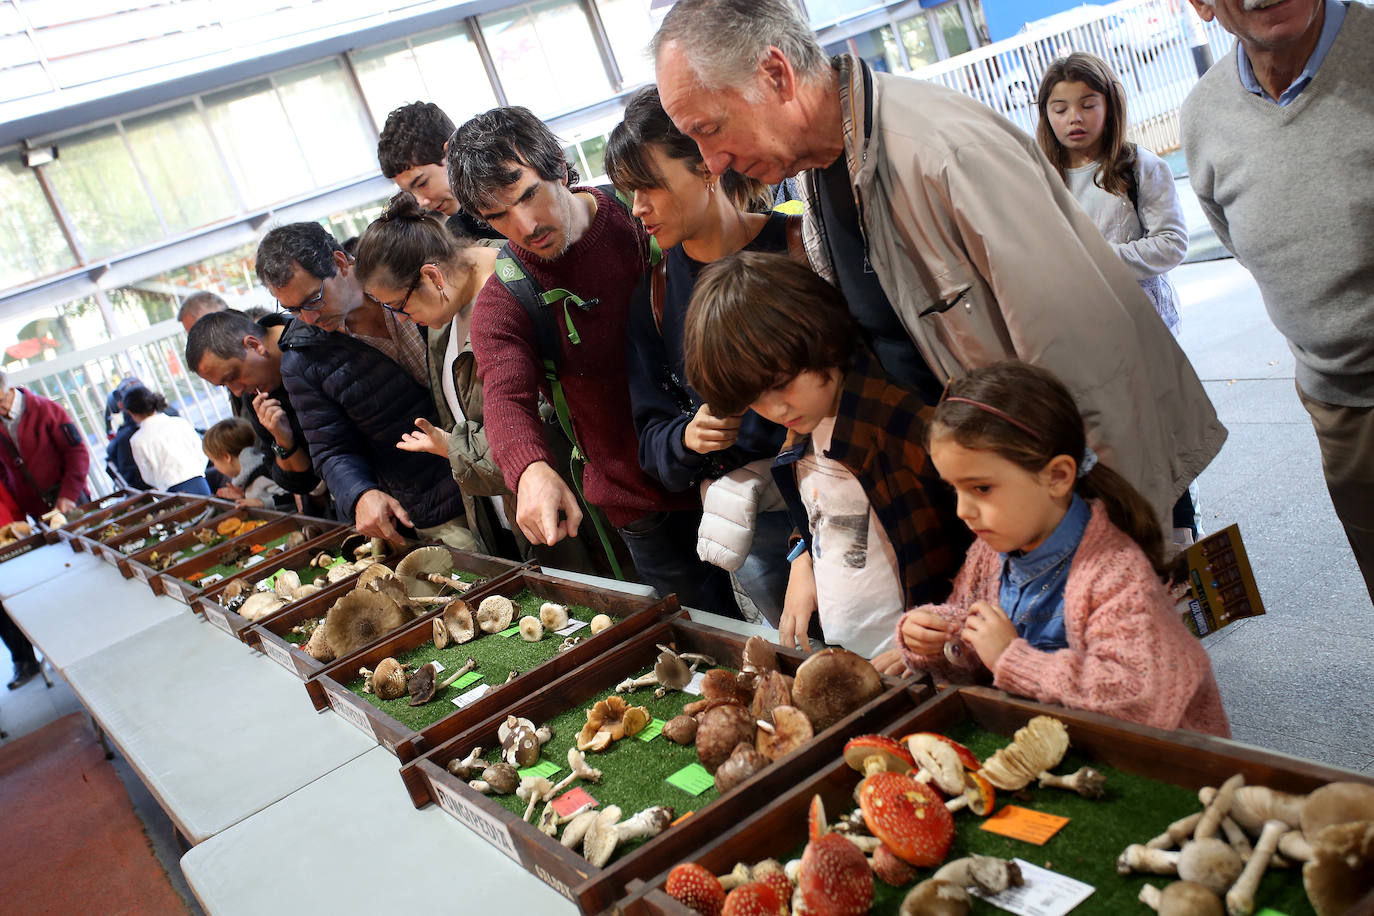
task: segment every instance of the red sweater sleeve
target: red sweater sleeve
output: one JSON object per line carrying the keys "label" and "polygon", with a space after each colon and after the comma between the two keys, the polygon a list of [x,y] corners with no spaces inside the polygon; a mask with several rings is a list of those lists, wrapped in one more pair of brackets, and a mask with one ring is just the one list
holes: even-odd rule
{"label": "red sweater sleeve", "polygon": [[532,463],[544,461],[554,465],[555,457],[547,446],[538,407],[538,394],[547,388],[544,373],[536,352],[530,342],[534,336],[533,328],[523,308],[497,277],[491,276],[481,290],[474,308],[470,336],[483,389],[485,429],[492,456],[503,475],[507,487],[515,494],[523,471]]}
{"label": "red sweater sleeve", "polygon": [[[933,613],[962,627],[972,604],[980,600],[997,600],[997,554],[981,540],[976,540],[969,550],[964,563],[954,581],[951,594],[947,602],[936,605],[925,605],[915,609]],[[946,679],[966,681],[984,669],[980,659],[971,646],[961,641],[962,652],[958,663],[951,662],[942,654],[927,656],[914,653],[902,642],[901,627],[905,613],[897,625],[897,644],[909,669],[914,672],[925,671]]]}

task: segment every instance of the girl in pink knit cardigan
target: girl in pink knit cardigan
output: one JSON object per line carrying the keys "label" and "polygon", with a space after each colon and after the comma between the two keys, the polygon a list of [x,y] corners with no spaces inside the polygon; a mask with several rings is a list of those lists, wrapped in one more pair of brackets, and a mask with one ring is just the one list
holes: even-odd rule
{"label": "girl in pink knit cardigan", "polygon": [[908,610],[898,625],[898,641],[909,668],[964,682],[990,671],[994,686],[1041,701],[1098,712],[1147,725],[1229,736],[1229,726],[1206,651],[1181,622],[1163,582],[1163,537],[1152,509],[1121,475],[1100,464],[1086,444],[1084,425],[1071,393],[1051,374],[1023,363],[1003,362],[975,371],[951,383],[930,424],[928,450],[939,473],[956,490],[959,515],[976,535],[947,603]]}

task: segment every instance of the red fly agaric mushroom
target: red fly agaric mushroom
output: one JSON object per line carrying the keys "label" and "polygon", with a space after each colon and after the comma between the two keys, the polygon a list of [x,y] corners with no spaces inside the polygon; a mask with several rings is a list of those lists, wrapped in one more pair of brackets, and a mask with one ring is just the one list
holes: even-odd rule
{"label": "red fly agaric mushroom", "polygon": [[810,721],[802,711],[794,707],[780,704],[772,709],[772,723],[762,718],[757,719],[756,748],[768,762],[775,761],[810,741],[814,734]]}
{"label": "red fly agaric mushroom", "polygon": [[906,775],[889,772],[879,772],[869,776],[860,784],[859,803],[868,829],[907,863],[920,867],[929,867],[941,863],[947,855],[954,836],[953,817],[934,790]]}
{"label": "red fly agaric mushroom", "polygon": [[869,661],[845,649],[829,648],[811,654],[797,669],[792,688],[792,704],[806,713],[818,734],[878,696],[883,690],[881,677]]}
{"label": "red fly agaric mushroom", "polygon": [[725,898],[721,916],[781,916],[785,911],[783,904],[773,887],[768,884],[760,882],[749,882],[732,889]]}
{"label": "red fly agaric mushroom", "polygon": [[946,807],[949,811],[954,812],[966,807],[977,816],[986,816],[991,813],[995,805],[995,792],[991,783],[979,772],[966,770],[964,774],[964,789],[962,793],[946,802]]}
{"label": "red fly agaric mushroom", "polygon": [[720,916],[725,900],[725,892],[716,876],[708,869],[694,862],[680,863],[671,870],[665,883],[666,893],[685,906],[705,916]]}
{"label": "red fly agaric mushroom", "polygon": [[865,855],[840,834],[828,833],[808,843],[803,854],[797,883],[807,912],[832,916],[858,916],[867,912],[872,905],[874,892],[873,875]]}
{"label": "red fly agaric mushroom", "polygon": [[792,881],[787,876],[780,862],[775,859],[766,859],[756,864],[751,870],[752,880],[771,886],[782,903],[784,914],[793,895],[794,887]]}
{"label": "red fly agaric mushroom", "polygon": [[911,754],[896,740],[882,735],[871,734],[854,737],[847,742],[843,751],[843,758],[848,765],[865,776],[884,771],[904,773],[912,769],[914,764]]}
{"label": "red fly agaric mushroom", "polygon": [[1063,758],[1069,746],[1068,730],[1060,720],[1044,715],[1032,717],[1027,724],[1016,731],[1011,744],[1000,749],[984,762],[980,772],[997,788],[1007,791],[1016,791],[1025,787],[1042,772],[1052,770]]}

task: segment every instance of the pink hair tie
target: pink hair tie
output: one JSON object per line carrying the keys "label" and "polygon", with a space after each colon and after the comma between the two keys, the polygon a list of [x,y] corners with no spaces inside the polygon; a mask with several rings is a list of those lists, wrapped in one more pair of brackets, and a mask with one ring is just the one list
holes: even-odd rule
{"label": "pink hair tie", "polygon": [[959,396],[948,396],[942,399],[947,402],[957,402],[971,405],[997,417],[1002,420],[1022,430],[1039,442],[1043,442],[1043,438],[1040,433],[1027,424],[1015,418],[1003,410],[979,401]]}

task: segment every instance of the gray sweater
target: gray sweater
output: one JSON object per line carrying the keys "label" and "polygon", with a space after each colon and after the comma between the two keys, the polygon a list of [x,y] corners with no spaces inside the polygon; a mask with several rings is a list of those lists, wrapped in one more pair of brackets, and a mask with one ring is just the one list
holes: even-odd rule
{"label": "gray sweater", "polygon": [[1201,79],[1182,106],[1182,130],[1192,186],[1221,241],[1255,277],[1271,319],[1288,340],[1297,361],[1297,383],[1306,394],[1321,401],[1344,406],[1374,406],[1374,70],[1369,53],[1374,44],[1374,9],[1353,2],[1334,44],[1311,83],[1291,104],[1282,108],[1245,90],[1240,83],[1234,49]]}

